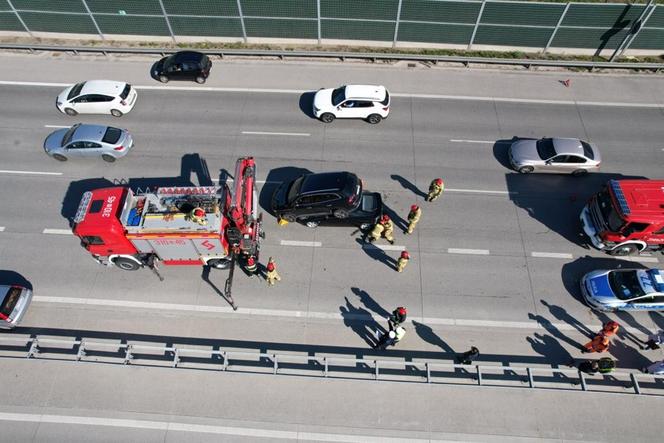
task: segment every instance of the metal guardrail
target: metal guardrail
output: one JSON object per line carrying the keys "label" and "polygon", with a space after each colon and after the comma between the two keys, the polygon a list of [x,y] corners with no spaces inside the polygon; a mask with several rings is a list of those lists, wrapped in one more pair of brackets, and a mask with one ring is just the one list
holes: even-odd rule
{"label": "metal guardrail", "polygon": [[451,384],[572,390],[664,396],[664,376],[620,371],[598,376],[589,376],[577,370],[564,368],[487,365],[466,365],[443,361],[392,359],[357,358],[348,356],[285,354],[222,349],[205,349],[181,346],[154,345],[138,343],[124,343],[86,339],[62,339],[41,337],[0,336],[0,358],[36,358],[66,360],[83,362],[180,368],[259,373],[270,373],[274,375],[300,375],[330,378],[352,378],[435,384]]}
{"label": "metal guardrail", "polygon": [[[570,60],[520,59],[453,56],[438,56],[419,54],[377,53],[310,51],[265,50],[234,49],[216,49],[212,50],[197,50],[208,55],[218,56],[222,58],[226,56],[253,57],[273,57],[281,59],[296,58],[338,59],[342,61],[347,59],[377,61],[411,61],[435,64],[440,63],[458,63],[468,67],[474,64],[523,66],[527,68],[538,67],[584,68],[589,70],[598,69],[617,69],[646,70],[656,72],[664,69],[664,63],[599,62],[595,61]],[[135,54],[158,55],[163,56],[174,53],[185,48],[172,49],[168,48],[141,48],[85,47],[20,44],[0,44],[0,49],[8,50],[45,51],[58,52],[111,54]]]}

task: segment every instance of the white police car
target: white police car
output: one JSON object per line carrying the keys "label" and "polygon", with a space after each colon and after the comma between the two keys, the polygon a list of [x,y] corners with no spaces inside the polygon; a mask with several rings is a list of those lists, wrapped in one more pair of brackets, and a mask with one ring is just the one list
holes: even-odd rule
{"label": "white police car", "polygon": [[372,124],[376,124],[389,115],[390,101],[390,94],[384,86],[368,85],[348,85],[337,88],[322,89],[316,92],[313,102],[313,113],[315,117],[326,123],[330,123],[337,118],[356,118],[363,119]]}
{"label": "white police car", "polygon": [[628,310],[646,310],[655,311],[664,310],[664,270],[654,269],[618,269],[614,270],[598,270],[590,272],[581,278],[581,291],[585,300],[591,308],[603,311]]}

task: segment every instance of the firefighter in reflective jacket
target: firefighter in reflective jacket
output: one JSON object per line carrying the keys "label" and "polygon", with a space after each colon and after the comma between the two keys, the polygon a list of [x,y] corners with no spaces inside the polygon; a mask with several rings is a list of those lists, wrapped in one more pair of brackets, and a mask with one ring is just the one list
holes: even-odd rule
{"label": "firefighter in reflective jacket", "polygon": [[388,215],[383,215],[383,216],[370,232],[368,240],[371,243],[378,239],[383,235],[390,244],[394,244],[393,233],[394,226],[391,220]]}
{"label": "firefighter in reflective jacket", "polygon": [[256,273],[257,269],[257,265],[254,257],[253,256],[249,256],[246,261],[246,265],[245,267],[246,271],[252,274]]}
{"label": "firefighter in reflective jacket", "polygon": [[410,259],[409,254],[405,249],[404,251],[402,251],[397,263],[397,270],[398,272],[402,272],[405,268],[408,263],[409,259]]}
{"label": "firefighter in reflective jacket", "polygon": [[404,232],[411,235],[417,223],[419,222],[422,212],[418,205],[412,205],[409,212],[408,217],[409,224],[407,230]]}
{"label": "firefighter in reflective jacket", "polygon": [[269,286],[274,286],[275,282],[282,280],[276,269],[276,265],[272,257],[270,257],[266,268],[267,270],[266,279]]}
{"label": "firefighter in reflective jacket", "polygon": [[429,192],[426,198],[426,202],[432,202],[438,198],[442,193],[444,189],[444,184],[442,178],[435,178],[431,183],[429,188]]}

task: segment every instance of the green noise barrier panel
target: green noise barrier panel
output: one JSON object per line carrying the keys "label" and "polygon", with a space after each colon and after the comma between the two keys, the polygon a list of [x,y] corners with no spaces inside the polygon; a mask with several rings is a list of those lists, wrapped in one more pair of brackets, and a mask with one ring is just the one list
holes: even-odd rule
{"label": "green noise barrier panel", "polygon": [[552,47],[592,49],[596,50],[622,48],[664,50],[664,5],[617,3],[583,3],[481,0],[0,0],[0,32],[45,32],[65,34],[88,34],[109,40],[115,35],[132,35],[144,41],[152,36],[168,37],[177,42],[179,37],[221,37],[247,41],[253,38],[272,38],[315,41],[336,40],[382,42],[396,46],[400,43],[448,44],[472,47],[482,45],[538,48],[544,50]]}

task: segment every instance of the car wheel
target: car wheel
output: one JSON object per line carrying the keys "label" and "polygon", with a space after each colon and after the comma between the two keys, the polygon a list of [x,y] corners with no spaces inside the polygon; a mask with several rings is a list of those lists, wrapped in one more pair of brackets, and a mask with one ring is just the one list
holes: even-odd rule
{"label": "car wheel", "polygon": [[320,120],[325,123],[330,123],[334,121],[335,120],[335,116],[331,113],[324,113],[320,116]]}
{"label": "car wheel", "polygon": [[626,244],[615,248],[610,251],[609,252],[610,255],[617,256],[627,256],[635,254],[639,252],[639,248],[636,245],[632,244]]}
{"label": "car wheel", "polygon": [[201,76],[197,76],[199,77],[196,77],[195,81],[200,84],[202,84],[206,82],[206,78]]}
{"label": "car wheel", "polygon": [[112,156],[107,154],[103,154],[102,157],[103,160],[107,162],[112,163],[116,161],[116,158]]}
{"label": "car wheel", "polygon": [[65,155],[58,154],[54,154],[53,157],[54,158],[57,160],[62,162],[67,161],[67,157],[63,156]]}
{"label": "car wheel", "polygon": [[531,166],[523,166],[518,169],[519,174],[520,173],[523,174],[527,174],[533,172],[534,168]]}
{"label": "car wheel", "polygon": [[305,223],[306,226],[310,228],[315,228],[319,226],[320,222],[311,220]]}
{"label": "car wheel", "polygon": [[291,223],[296,221],[296,218],[294,214],[285,214],[281,216],[281,218],[288,222],[292,222]]}
{"label": "car wheel", "polygon": [[376,114],[372,114],[368,116],[367,121],[371,124],[375,124],[379,123],[382,119],[382,118],[380,115]]}
{"label": "car wheel", "polygon": [[158,78],[160,82],[164,83],[168,83],[169,79],[168,77],[164,75],[160,75]]}
{"label": "car wheel", "polygon": [[586,175],[588,172],[587,170],[583,169],[577,169],[579,170],[575,170],[571,173],[572,175],[573,176],[578,177]]}
{"label": "car wheel", "polygon": [[64,111],[67,115],[71,116],[75,116],[79,113],[77,111],[71,108],[65,108]]}
{"label": "car wheel", "polygon": [[363,231],[370,229],[372,225],[369,223],[362,223],[361,225],[360,223],[359,229]]}
{"label": "car wheel", "polygon": [[342,209],[339,209],[334,211],[333,215],[337,218],[343,219],[348,218],[349,214],[350,213],[346,210]]}
{"label": "car wheel", "polygon": [[122,112],[116,109],[112,109],[111,112],[111,114],[115,117],[120,117],[124,114]]}
{"label": "car wheel", "polygon": [[221,259],[213,259],[206,262],[207,266],[217,269],[228,269],[231,265],[231,260]]}
{"label": "car wheel", "polygon": [[120,258],[116,258],[113,262],[117,267],[123,270],[129,271],[133,271],[138,270],[141,266],[135,261],[127,258],[119,257]]}

